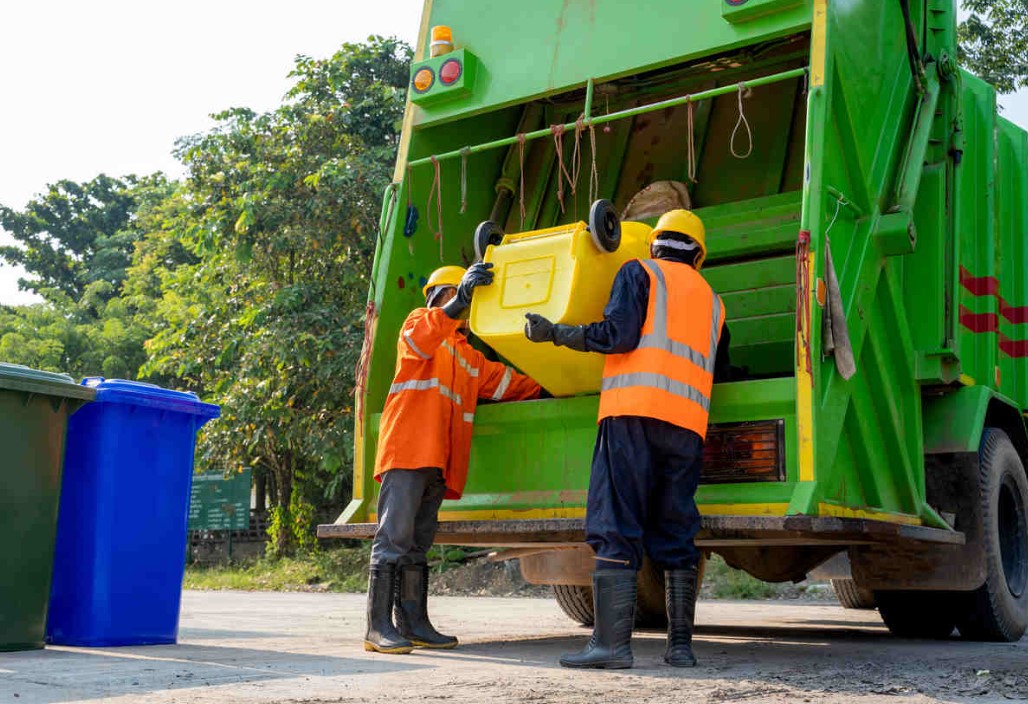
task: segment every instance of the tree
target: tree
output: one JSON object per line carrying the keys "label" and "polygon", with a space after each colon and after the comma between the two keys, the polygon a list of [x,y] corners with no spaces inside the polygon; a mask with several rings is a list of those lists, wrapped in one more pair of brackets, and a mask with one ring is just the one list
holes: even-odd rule
{"label": "tree", "polygon": [[119,180],[102,175],[83,185],[64,180],[50,187],[46,195],[33,201],[21,213],[5,209],[0,215],[24,245],[6,248],[0,254],[9,261],[23,262],[38,277],[26,286],[45,295],[47,303],[0,309],[0,359],[46,370],[65,372],[77,377],[101,375],[110,378],[135,378],[146,357],[143,343],[153,334],[157,322],[143,315],[137,306],[146,304],[145,297],[127,299],[121,295],[129,261],[146,228],[159,224],[157,215],[174,188],[161,174],[141,179],[131,176]]}
{"label": "tree", "polygon": [[1009,93],[1028,86],[1028,0],[963,0],[963,7],[972,14],[959,25],[958,35],[960,46],[960,60],[963,65],[996,87],[1000,92]]}
{"label": "tree", "polygon": [[132,215],[137,206],[137,188],[161,187],[164,177],[158,174],[141,181],[132,175],[119,180],[102,174],[90,181],[79,184],[65,179],[49,186],[45,194],[34,199],[20,212],[0,205],[0,224],[21,244],[0,247],[0,257],[9,263],[23,266],[32,277],[19,280],[20,289],[34,292],[53,302],[64,296],[77,302],[91,283],[104,282],[110,285],[109,291],[112,296],[125,278],[138,234],[132,227]]}
{"label": "tree", "polygon": [[[147,345],[150,357],[144,373],[172,375],[222,404],[222,418],[209,426],[200,447],[208,464],[228,468],[248,466],[271,479],[274,500],[272,552],[286,553],[309,540],[313,506],[336,499],[349,487],[352,444],[354,367],[360,350],[364,305],[373,253],[378,200],[391,172],[403,113],[411,50],[399,40],[373,37],[363,44],[347,44],[328,61],[299,56],[290,75],[295,81],[282,106],[262,115],[241,107],[218,114],[214,130],[182,140],[177,153],[188,168],[181,211],[167,226],[196,258],[195,262],[154,270],[163,290],[155,315],[165,325]],[[142,272],[134,270],[127,289]]]}

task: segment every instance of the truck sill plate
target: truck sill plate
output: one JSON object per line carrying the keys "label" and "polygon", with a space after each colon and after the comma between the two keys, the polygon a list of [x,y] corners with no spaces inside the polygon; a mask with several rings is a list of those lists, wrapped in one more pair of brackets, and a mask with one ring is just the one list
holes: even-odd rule
{"label": "truck sill plate", "polygon": [[[696,541],[700,547],[735,545],[804,545],[921,542],[961,545],[965,542],[964,533],[921,526],[905,525],[870,519],[796,515],[792,516],[712,516],[703,516],[701,529]],[[449,521],[441,521],[435,542],[440,544],[497,546],[523,546],[541,544],[579,544],[584,542],[584,518],[548,519]],[[360,523],[356,524],[328,524],[318,526],[318,538],[371,539],[378,524]]]}

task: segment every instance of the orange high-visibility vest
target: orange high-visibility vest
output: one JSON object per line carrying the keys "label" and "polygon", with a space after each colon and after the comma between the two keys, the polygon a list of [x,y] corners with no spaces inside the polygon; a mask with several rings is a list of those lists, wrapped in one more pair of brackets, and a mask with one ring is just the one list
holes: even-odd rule
{"label": "orange high-visibility vest", "polygon": [[537,398],[540,391],[538,384],[502,364],[488,360],[458,332],[460,322],[449,319],[440,308],[419,308],[410,314],[404,324],[398,340],[396,370],[381,418],[374,477],[380,481],[383,473],[395,469],[415,469],[434,467],[442,469],[446,485],[445,499],[460,498],[466,485],[475,412],[479,399],[511,401]]}
{"label": "orange high-visibility vest", "polygon": [[605,363],[599,417],[635,416],[659,419],[694,432],[706,439],[716,354],[725,316],[724,304],[703,277],[689,264],[659,260],[640,260],[650,279],[648,308],[638,348],[630,352],[608,356]]}

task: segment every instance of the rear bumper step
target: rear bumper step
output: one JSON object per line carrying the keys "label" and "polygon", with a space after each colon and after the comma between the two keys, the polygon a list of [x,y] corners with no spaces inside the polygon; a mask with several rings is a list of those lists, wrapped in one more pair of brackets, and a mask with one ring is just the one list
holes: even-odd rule
{"label": "rear bumper step", "polygon": [[[964,533],[928,527],[905,525],[870,519],[810,516],[716,516],[703,516],[701,530],[696,539],[697,546],[706,547],[757,545],[841,545],[914,542],[963,545],[965,541]],[[501,547],[526,547],[548,544],[555,546],[583,544],[584,540],[584,518],[569,519],[475,520],[440,522],[435,542],[439,544],[496,546]],[[371,539],[378,525],[371,523],[318,525],[318,538]]]}

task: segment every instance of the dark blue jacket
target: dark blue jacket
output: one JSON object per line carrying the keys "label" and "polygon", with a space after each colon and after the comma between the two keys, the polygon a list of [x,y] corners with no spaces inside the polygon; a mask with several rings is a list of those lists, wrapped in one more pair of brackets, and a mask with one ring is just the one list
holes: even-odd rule
{"label": "dark blue jacket", "polygon": [[[642,264],[636,259],[625,264],[617,273],[604,314],[604,320],[585,326],[585,337],[588,350],[605,354],[618,354],[632,351],[638,346],[648,307],[650,279]],[[730,333],[726,322],[719,342],[715,362],[715,381],[722,381],[728,377]],[[673,258],[665,258],[669,261],[681,261]]]}

